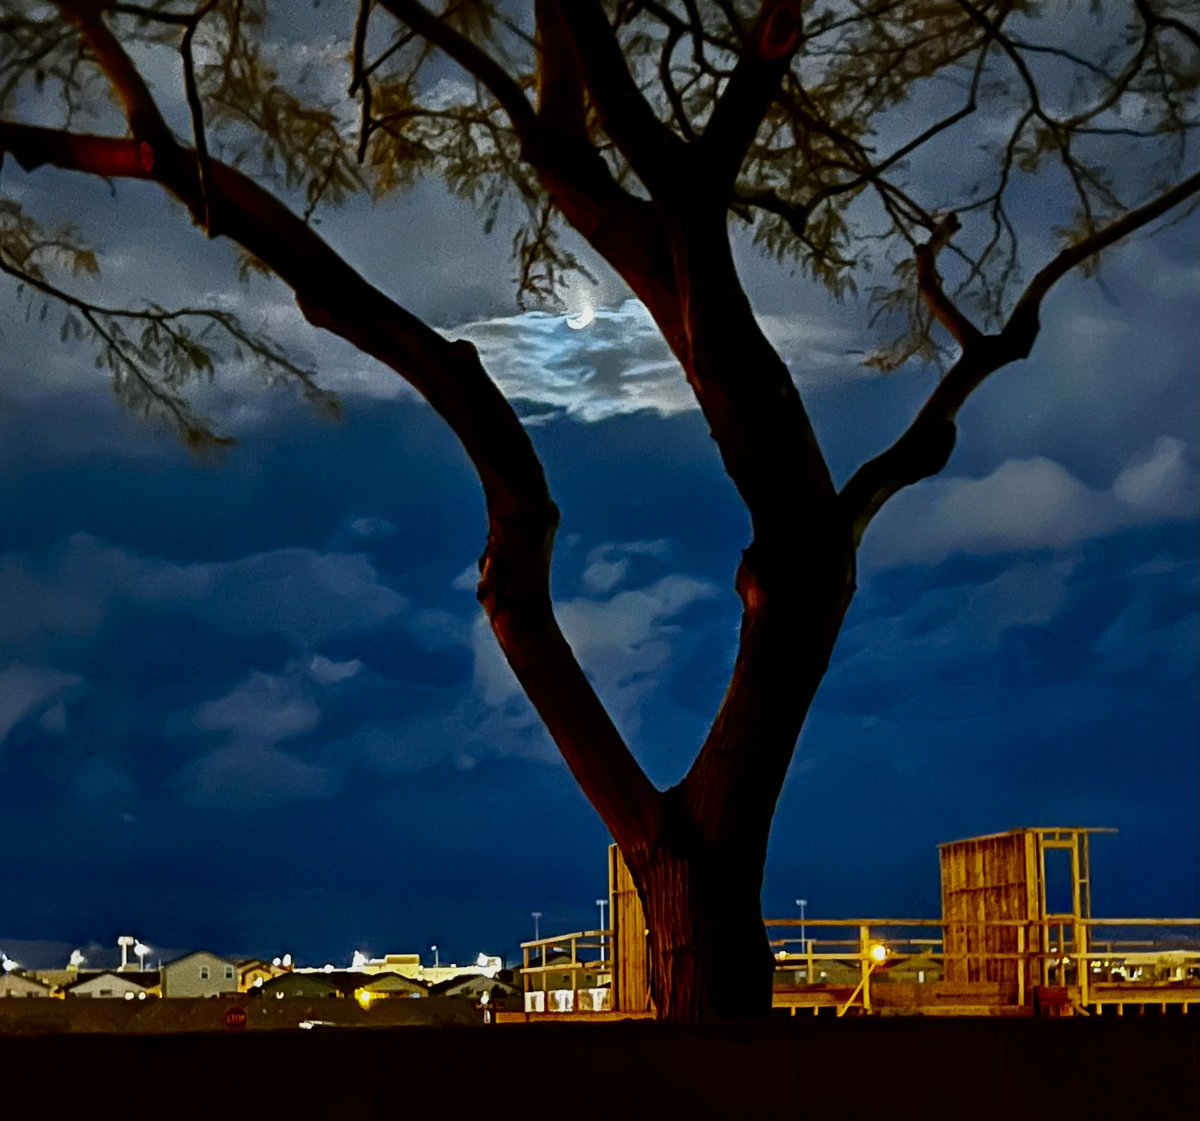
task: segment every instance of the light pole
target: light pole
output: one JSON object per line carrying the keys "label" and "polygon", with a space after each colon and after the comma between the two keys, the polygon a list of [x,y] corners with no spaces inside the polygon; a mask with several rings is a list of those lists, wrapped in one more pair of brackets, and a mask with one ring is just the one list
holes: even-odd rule
{"label": "light pole", "polygon": [[436,968],[440,967],[440,959],[438,947],[436,944],[431,946],[431,950],[435,956],[434,967]]}
{"label": "light pole", "polygon": [[805,910],[808,901],[805,899],[796,899],[796,905],[800,908],[801,936],[802,949],[806,954],[808,948],[807,944],[805,924]]}
{"label": "light pole", "polygon": [[[540,941],[540,919],[543,913],[539,911],[533,911],[531,914],[534,924],[534,942]],[[541,965],[545,966],[545,951],[543,946],[539,951]]]}
{"label": "light pole", "polygon": [[600,913],[600,953],[601,961],[605,960],[605,939],[604,935],[605,925],[605,910],[608,901],[604,898],[600,898],[595,901]]}

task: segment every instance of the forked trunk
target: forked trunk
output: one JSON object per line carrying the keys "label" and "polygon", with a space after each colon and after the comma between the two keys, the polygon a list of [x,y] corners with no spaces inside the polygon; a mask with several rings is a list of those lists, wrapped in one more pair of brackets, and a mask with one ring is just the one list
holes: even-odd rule
{"label": "forked trunk", "polygon": [[760,1018],[770,1014],[773,962],[761,916],[760,893],[763,868],[761,860],[731,858],[728,854],[706,853],[698,844],[690,851],[661,852],[641,867],[630,867],[641,897],[648,929],[649,977],[651,993],[659,1019],[670,1021]]}

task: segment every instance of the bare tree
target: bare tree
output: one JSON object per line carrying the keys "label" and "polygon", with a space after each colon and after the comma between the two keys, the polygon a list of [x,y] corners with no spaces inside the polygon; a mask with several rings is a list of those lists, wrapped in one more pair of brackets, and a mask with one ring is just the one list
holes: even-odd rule
{"label": "bare tree", "polygon": [[[1195,204],[1200,174],[1191,172],[1200,56],[1197,4],[1160,0],[1081,6],[1000,0],[817,0],[802,17],[800,0],[536,0],[532,5],[446,0],[438,12],[415,0],[363,0],[344,12],[349,86],[359,127],[345,128],[346,104],[306,93],[271,66],[267,0],[5,1],[0,13],[0,149],[28,170],[46,165],[99,177],[153,181],[183,203],[207,236],[229,238],[291,289],[305,318],[373,356],[410,382],[455,432],[475,466],[487,499],[488,533],[478,593],[503,652],[574,775],[625,855],[647,910],[655,1006],[668,1019],[762,1015],[770,1007],[772,966],[759,906],[771,817],[800,732],[855,590],[855,552],[872,518],[896,492],[942,470],[955,444],[957,411],[991,374],[1030,355],[1046,297],[1059,279],[1127,236]],[[706,741],[680,784],[661,792],[650,783],[581,670],[554,617],[548,577],[558,514],[528,435],[467,342],[450,342],[361,278],[311,227],[313,209],[363,190],[394,191],[434,173],[491,217],[507,197],[528,215],[514,243],[521,297],[551,302],[577,262],[559,236],[563,220],[586,239],[646,306],[680,365],[751,519],[752,535],[734,579],[743,609],[736,663]],[[886,370],[910,360],[941,363],[941,380],[901,436],[836,487],[789,369],[762,332],[735,270],[729,231],[747,225],[761,246],[841,297],[870,275],[887,278],[868,293],[885,339],[871,361]],[[129,403],[174,422],[195,443],[217,438],[187,402],[187,374],[209,375],[222,356],[256,361],[324,401],[310,375],[231,316],[193,309],[95,307],[55,279],[63,266],[91,272],[98,261],[72,231],[47,231],[11,201],[0,212],[0,266],[24,284],[27,297],[66,300],[64,330],[95,339]],[[1013,193],[1037,189],[1047,209],[1065,196],[1059,243],[1023,281]],[[177,53],[191,132],[172,132],[137,62],[151,49]],[[953,160],[981,116],[991,137],[974,189],[920,171],[920,160]],[[117,100],[125,127],[97,134],[77,128],[108,92]],[[450,59],[462,81],[440,81]]]}

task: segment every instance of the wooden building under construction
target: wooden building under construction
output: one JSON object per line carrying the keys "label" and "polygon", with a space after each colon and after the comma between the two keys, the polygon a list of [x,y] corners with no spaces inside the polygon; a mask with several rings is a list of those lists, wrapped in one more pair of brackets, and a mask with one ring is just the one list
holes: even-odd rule
{"label": "wooden building under construction", "polygon": [[[1115,830],[1029,827],[940,845],[941,919],[791,919],[766,921],[777,963],[776,1005],[796,1013],[1027,1016],[1035,1015],[1186,1014],[1200,1004],[1200,919],[1096,919],[1091,913],[1090,836]],[[526,1013],[567,1012],[588,1017],[652,1015],[645,918],[632,878],[616,846],[609,846],[610,929],[563,935],[524,944]],[[596,974],[596,953],[612,981],[607,993],[547,993],[547,950],[555,949],[558,976]]]}

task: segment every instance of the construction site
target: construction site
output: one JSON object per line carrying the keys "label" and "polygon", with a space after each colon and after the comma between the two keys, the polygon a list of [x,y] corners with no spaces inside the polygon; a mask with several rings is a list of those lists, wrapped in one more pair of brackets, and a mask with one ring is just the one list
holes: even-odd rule
{"label": "construction site", "polygon": [[[1200,917],[1096,917],[1091,906],[1090,837],[1115,830],[1059,827],[1019,829],[940,845],[941,917],[933,918],[765,919],[776,964],[773,1005],[796,1016],[1104,1017],[1189,1015],[1200,1005]],[[633,881],[617,848],[609,847],[609,929],[574,932],[523,943],[524,1011],[500,1015],[502,1021],[597,1020],[652,1017],[645,919]]]}

